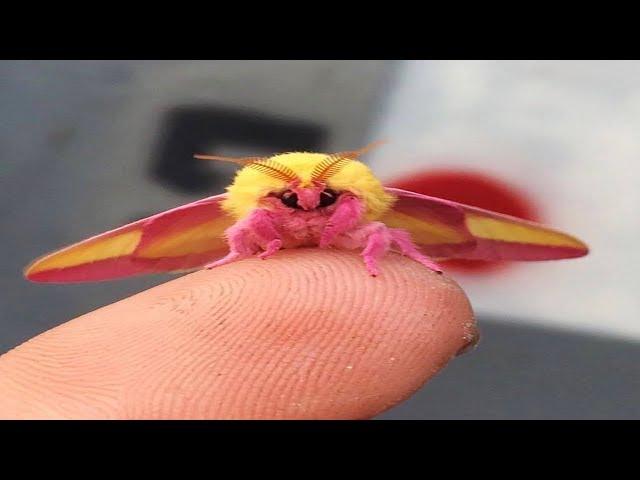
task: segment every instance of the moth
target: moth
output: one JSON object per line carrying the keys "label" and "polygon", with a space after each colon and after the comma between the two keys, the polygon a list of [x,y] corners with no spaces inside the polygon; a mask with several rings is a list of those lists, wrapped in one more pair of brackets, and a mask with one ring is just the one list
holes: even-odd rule
{"label": "moth", "polygon": [[534,261],[581,257],[588,253],[588,247],[577,238],[539,224],[442,199],[384,186],[359,158],[373,145],[361,149],[330,154],[302,152],[290,152],[267,157],[234,158],[203,155],[195,155],[200,159],[233,162],[242,167],[226,192],[166,211],[90,238],[49,254],[33,262],[24,272],[27,279],[36,282],[79,282],[109,280],[142,274],[183,271],[217,267],[255,255],[264,260],[285,248],[312,247],[360,250],[367,273],[373,276],[380,275],[379,260],[391,250],[411,259],[438,273],[443,272],[437,261],[448,258]]}

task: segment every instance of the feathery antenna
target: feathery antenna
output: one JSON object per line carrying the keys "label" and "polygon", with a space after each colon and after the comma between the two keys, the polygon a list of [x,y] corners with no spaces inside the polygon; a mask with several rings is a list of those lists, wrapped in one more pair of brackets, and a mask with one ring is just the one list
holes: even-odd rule
{"label": "feathery antenna", "polygon": [[344,158],[352,159],[356,159],[361,156],[365,153],[371,150],[380,146],[385,143],[389,142],[385,140],[380,140],[372,142],[365,146],[357,150],[350,151],[338,152],[334,153],[333,155]]}
{"label": "feathery antenna", "polygon": [[288,167],[271,160],[266,160],[247,164],[247,168],[252,168],[273,178],[289,182],[293,182],[299,180],[295,172]]}
{"label": "feathery antenna", "polygon": [[212,160],[228,162],[237,164],[245,166],[249,164],[267,159],[267,157],[230,157],[207,155],[195,154],[194,158],[202,160]]}
{"label": "feathery antenna", "polygon": [[315,166],[310,177],[312,181],[323,181],[338,173],[350,160],[336,154],[331,154]]}
{"label": "feathery antenna", "polygon": [[316,166],[312,172],[311,179],[313,181],[323,181],[338,173],[343,167],[347,165],[349,161],[354,160],[368,151],[381,145],[382,144],[387,142],[382,140],[373,142],[358,150],[338,152],[331,154],[318,164]]}
{"label": "feathery antenna", "polygon": [[201,160],[212,160],[228,162],[251,168],[269,176],[283,181],[292,182],[298,179],[297,175],[291,169],[272,160],[268,157],[231,157],[195,154],[194,157]]}

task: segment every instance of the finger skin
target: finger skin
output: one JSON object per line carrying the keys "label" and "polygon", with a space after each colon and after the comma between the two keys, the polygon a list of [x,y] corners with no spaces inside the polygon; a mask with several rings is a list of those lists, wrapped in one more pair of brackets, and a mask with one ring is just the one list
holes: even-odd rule
{"label": "finger skin", "polygon": [[187,275],[82,316],[38,336],[0,357],[0,418],[141,419],[362,419],[374,416],[410,396],[451,359],[478,337],[472,311],[464,292],[451,280],[399,255],[390,254],[380,261],[380,277],[369,277],[359,256],[351,252],[311,249],[281,250],[266,261],[255,258]]}

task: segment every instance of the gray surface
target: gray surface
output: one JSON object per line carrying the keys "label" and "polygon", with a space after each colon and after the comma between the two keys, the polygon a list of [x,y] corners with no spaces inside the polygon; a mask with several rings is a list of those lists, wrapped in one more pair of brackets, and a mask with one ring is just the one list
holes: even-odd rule
{"label": "gray surface", "polygon": [[640,343],[635,343],[556,330],[544,329],[479,318],[482,340],[475,350],[454,360],[426,386],[403,404],[381,415],[382,419],[640,419]]}

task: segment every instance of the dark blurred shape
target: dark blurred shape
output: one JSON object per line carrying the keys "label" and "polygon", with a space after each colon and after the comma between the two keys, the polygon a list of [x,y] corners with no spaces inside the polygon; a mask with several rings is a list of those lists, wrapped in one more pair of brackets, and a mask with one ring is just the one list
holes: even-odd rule
{"label": "dark blurred shape", "polygon": [[321,151],[326,142],[328,130],[325,126],[294,118],[286,118],[249,110],[214,106],[177,106],[170,110],[162,121],[157,150],[153,156],[152,173],[154,179],[171,188],[188,193],[200,193],[221,190],[231,182],[228,173],[216,172],[216,167],[192,157],[197,153],[219,154],[219,146],[240,148],[244,151],[254,149],[267,150],[273,153],[298,150]]}
{"label": "dark blurred shape", "polygon": [[[387,183],[390,186],[445,199],[517,217],[534,221],[540,221],[540,217],[536,208],[526,194],[515,187],[502,180],[481,172],[457,169],[437,169],[420,171]],[[472,273],[485,273],[498,270],[509,264],[501,262],[489,262],[477,260],[460,260],[456,259],[440,262],[449,269]]]}

